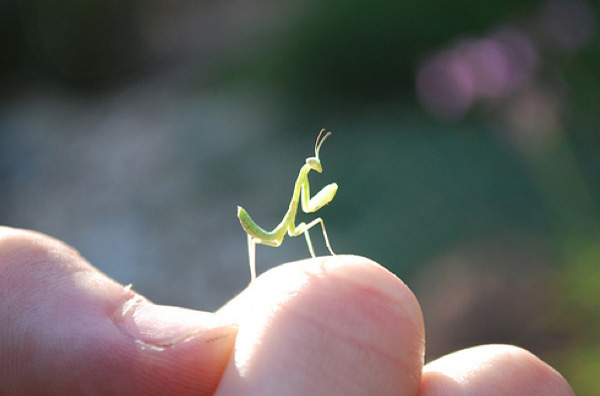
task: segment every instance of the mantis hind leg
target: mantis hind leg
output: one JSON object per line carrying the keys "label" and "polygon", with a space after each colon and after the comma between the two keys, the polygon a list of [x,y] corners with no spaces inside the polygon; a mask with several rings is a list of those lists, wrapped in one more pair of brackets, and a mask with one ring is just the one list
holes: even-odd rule
{"label": "mantis hind leg", "polygon": [[273,247],[277,247],[281,245],[281,239],[262,239],[254,237],[247,233],[249,263],[251,275],[251,282],[255,280],[256,276],[256,245],[261,244]]}
{"label": "mantis hind leg", "polygon": [[252,238],[249,234],[247,235],[248,245],[249,263],[251,275],[251,282],[255,280],[256,276],[256,267],[255,263],[256,253],[256,242],[253,237]]}
{"label": "mantis hind leg", "polygon": [[304,233],[309,251],[312,257],[315,257],[314,251],[308,231],[318,223],[320,223],[325,243],[331,255],[335,255],[331,247],[323,220],[321,218],[317,218],[306,224],[301,222],[293,231],[289,231],[291,236],[297,236]]}

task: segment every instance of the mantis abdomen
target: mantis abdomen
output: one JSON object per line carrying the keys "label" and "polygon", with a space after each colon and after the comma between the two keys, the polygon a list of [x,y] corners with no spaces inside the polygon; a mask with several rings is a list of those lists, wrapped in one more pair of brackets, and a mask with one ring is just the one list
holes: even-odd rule
{"label": "mantis abdomen", "polygon": [[276,239],[272,232],[268,232],[255,223],[245,209],[238,205],[238,211],[237,215],[243,228],[247,234],[254,238],[257,238],[263,240],[272,240]]}

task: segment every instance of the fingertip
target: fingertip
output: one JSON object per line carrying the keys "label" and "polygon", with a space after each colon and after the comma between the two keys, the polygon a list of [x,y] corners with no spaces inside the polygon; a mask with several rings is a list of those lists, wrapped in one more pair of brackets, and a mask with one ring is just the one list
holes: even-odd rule
{"label": "fingertip", "polygon": [[418,396],[435,396],[442,395],[449,396],[469,394],[484,394],[492,396],[527,395],[574,396],[573,391],[566,381],[557,371],[530,352],[519,347],[508,345],[484,345],[463,350],[447,355],[428,364],[424,367],[422,382]]}
{"label": "fingertip", "polygon": [[137,345],[137,357],[134,370],[129,377],[132,383],[131,394],[213,395],[218,386],[219,382],[228,362],[236,340],[237,326],[231,325],[218,327],[207,329],[167,347],[163,347],[145,343],[138,340]]}
{"label": "fingertip", "polygon": [[[240,327],[233,358],[225,372],[219,391],[229,394],[279,394],[306,394],[301,391],[294,393],[294,389],[311,389],[312,394],[364,394],[393,395],[414,394],[418,386],[423,362],[424,340],[423,320],[417,301],[406,285],[384,268],[370,260],[355,256],[329,256],[287,264],[263,274],[240,296],[217,314],[238,316]],[[265,388],[268,379],[269,389]]]}

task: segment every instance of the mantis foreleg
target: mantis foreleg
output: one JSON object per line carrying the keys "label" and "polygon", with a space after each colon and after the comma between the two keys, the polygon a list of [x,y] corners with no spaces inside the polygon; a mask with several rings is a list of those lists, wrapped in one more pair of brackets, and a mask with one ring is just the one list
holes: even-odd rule
{"label": "mantis foreleg", "polygon": [[338,186],[335,182],[327,185],[320,190],[314,197],[310,198],[310,188],[308,178],[305,183],[301,186],[302,190],[301,195],[301,204],[302,210],[306,213],[311,213],[317,211],[332,200],[337,192]]}

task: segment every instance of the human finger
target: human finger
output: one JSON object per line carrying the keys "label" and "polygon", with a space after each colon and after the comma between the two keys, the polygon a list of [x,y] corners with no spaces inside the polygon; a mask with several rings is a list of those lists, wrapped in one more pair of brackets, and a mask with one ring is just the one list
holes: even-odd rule
{"label": "human finger", "polygon": [[508,345],[485,345],[462,350],[445,356],[426,365],[424,369],[418,396],[461,396],[465,395],[506,396],[518,395],[523,396],[574,396],[574,393],[564,378],[554,369],[533,354],[523,349]]}
{"label": "human finger", "polygon": [[234,352],[216,394],[220,396],[250,395],[390,395],[399,396],[416,394],[423,364],[424,334],[422,314],[414,295],[402,281],[379,265],[363,257],[337,256],[317,258],[283,265],[260,276],[248,289],[216,314],[240,324]]}
{"label": "human finger", "polygon": [[75,250],[50,237],[29,231],[0,227],[0,394],[37,395],[80,395],[193,394],[208,395],[213,393],[229,358],[238,327],[221,323],[215,314],[155,305],[109,278],[85,261]]}

